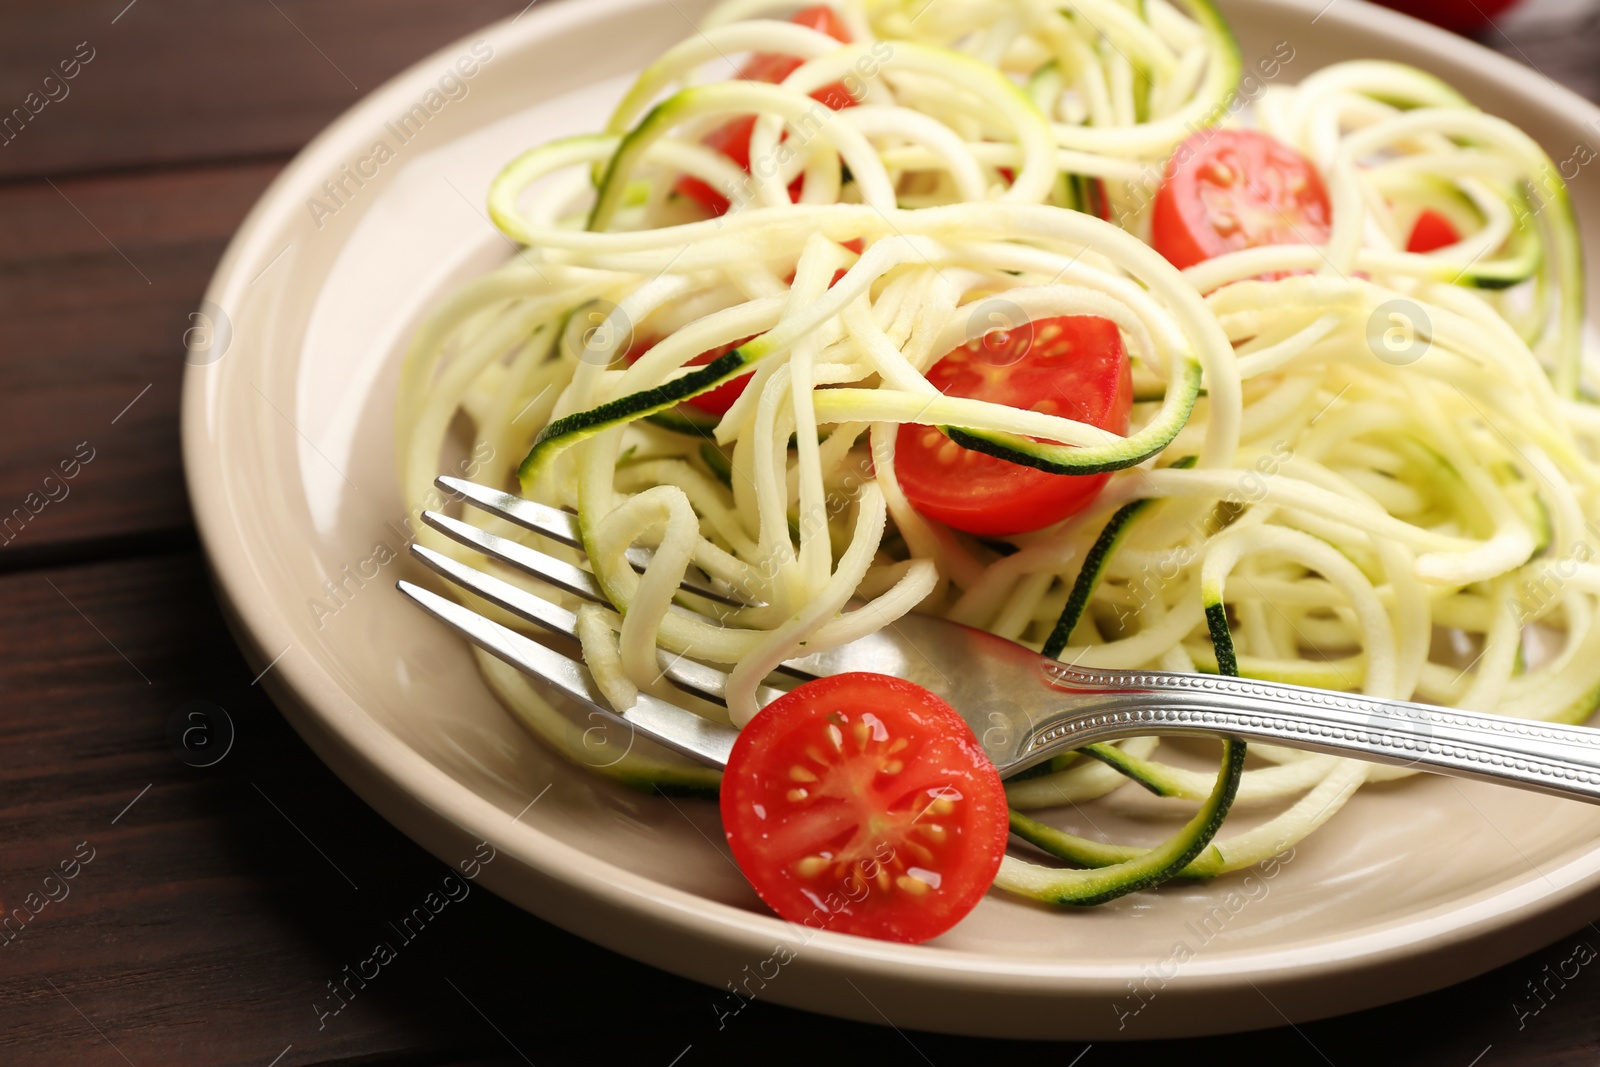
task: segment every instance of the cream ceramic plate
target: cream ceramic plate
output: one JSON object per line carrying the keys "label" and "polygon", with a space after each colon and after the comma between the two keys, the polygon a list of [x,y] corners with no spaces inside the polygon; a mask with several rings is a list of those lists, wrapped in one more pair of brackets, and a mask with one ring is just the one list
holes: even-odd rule
{"label": "cream ceramic plate", "polygon": [[[226,609],[247,650],[285,713],[323,759],[381,813],[451,865],[485,838],[499,850],[482,879],[499,894],[585,938],[718,988],[772,968],[775,945],[796,950],[759,995],[796,1006],[896,1026],[1011,1037],[1146,1038],[1244,1029],[1340,1013],[1444,986],[1507,961],[1581,924],[1600,889],[1600,809],[1484,785],[1427,779],[1367,790],[1268,877],[1165,889],[1082,911],[1049,911],[994,893],[949,936],[915,948],[821,932],[800,948],[793,930],[764,911],[723,850],[715,805],[630,793],[566,765],[534,742],[485,690],[464,647],[400,599],[393,582],[411,571],[393,458],[391,415],[400,351],[425,310],[450,287],[504,259],[511,251],[482,213],[489,178],[518,151],[557,136],[596,129],[632,74],[686,34],[705,3],[684,0],[571,0],[539,7],[434,54],[362,102],[311,144],[263,197],[229,248],[207,295],[218,329],[188,371],[182,426],[191,496]],[[1419,63],[1534,135],[1559,162],[1600,129],[1600,112],[1530,71],[1463,41],[1355,0],[1305,0],[1234,0],[1223,5],[1242,41],[1247,70],[1285,41],[1295,54],[1280,77],[1296,80],[1331,61],[1361,56]],[[1600,261],[1600,180],[1584,175],[1573,189],[1591,263]],[[1140,833],[1140,800],[1102,802],[1093,815],[1100,829]]]}

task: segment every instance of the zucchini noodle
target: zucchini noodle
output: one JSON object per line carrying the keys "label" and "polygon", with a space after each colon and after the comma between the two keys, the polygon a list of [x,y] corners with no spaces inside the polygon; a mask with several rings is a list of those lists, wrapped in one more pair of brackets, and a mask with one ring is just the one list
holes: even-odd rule
{"label": "zucchini noodle", "polygon": [[[615,610],[583,606],[578,621],[585,657],[607,699],[621,708],[646,691],[740,727],[760,710],[774,666],[875,633],[911,611],[946,616],[1086,667],[1222,672],[1553,721],[1583,721],[1600,698],[1599,412],[1586,401],[1581,262],[1570,201],[1549,159],[1528,136],[1424,73],[1387,61],[1339,63],[1236,108],[1242,62],[1229,28],[1206,0],[851,0],[835,5],[853,43],[784,21],[789,3],[732,0],[643,73],[600,132],[535,147],[512,160],[489,189],[490,218],[523,251],[445,300],[418,332],[405,359],[397,408],[400,474],[409,506],[441,506],[432,484],[446,450],[465,445],[495,457],[482,477],[577,514],[588,563]],[[1144,738],[1068,756],[1007,783],[1016,835],[1073,868],[1007,857],[996,885],[1049,902],[1093,903],[1174,877],[1208,877],[1249,866],[1306,838],[1366,783],[1410,772],[1266,746],[1227,745],[1219,774],[1170,763],[1160,742]],[[1313,160],[1331,195],[1329,243],[1265,245],[1177,270],[1149,246],[1149,179],[1196,130],[1249,121]],[[1122,437],[1040,405],[1033,411],[942,394],[925,375],[941,357],[992,328],[982,309],[997,299],[1031,319],[1090,314],[1117,324],[1134,368],[1133,428]],[[1055,473],[1111,472],[1089,509],[1055,526],[995,542],[960,533],[915,511],[896,475],[897,428],[932,425],[954,444]],[[716,789],[717,773],[596,737],[545,708],[529,679],[478,652],[489,684],[541,740],[583,766],[641,787],[702,794]],[[1022,813],[1096,799],[1135,782],[1189,813],[1183,831],[1156,849],[1085,840]],[[698,702],[662,682],[657,649],[729,669],[728,708]],[[742,52],[782,52],[800,63],[781,83],[702,80],[702,69]],[[740,115],[754,115],[749,172],[701,140]],[[1428,254],[1402,250],[1423,210],[1445,216],[1462,237]],[[557,600],[561,596],[424,528],[420,541]],[[719,582],[754,606],[716,607],[678,590],[687,573]],[[681,404],[745,374],[749,384],[720,418]],[[714,218],[673,188],[685,176],[724,193],[729,208]],[[1233,802],[1269,813],[1253,830],[1213,838]],[[832,111],[810,95],[840,82],[858,105]],[[655,549],[641,574],[623,556],[634,545]],[[476,599],[472,607],[510,626],[523,624]]]}

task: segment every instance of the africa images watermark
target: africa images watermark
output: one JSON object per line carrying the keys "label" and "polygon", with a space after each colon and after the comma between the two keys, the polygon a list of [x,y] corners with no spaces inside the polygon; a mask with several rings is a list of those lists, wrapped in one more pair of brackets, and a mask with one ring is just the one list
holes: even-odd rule
{"label": "africa images watermark", "polygon": [[1584,526],[1585,537],[1576,540],[1563,555],[1545,559],[1541,574],[1523,580],[1518,590],[1518,596],[1509,600],[1507,606],[1519,625],[1527,625],[1546,615],[1561,598],[1567,587],[1597,555],[1594,544],[1600,542],[1600,521],[1590,519]]}
{"label": "africa images watermark", "polygon": [[1196,142],[1208,141],[1222,129],[1219,124],[1255,101],[1267,87],[1297,55],[1297,51],[1285,40],[1275,45],[1271,55],[1258,60],[1253,70],[1244,70],[1237,88],[1199,120],[1184,120],[1185,138],[1176,147],[1170,159],[1148,164],[1137,179],[1127,182],[1134,202],[1117,207],[1118,216],[1130,217],[1139,213],[1152,201],[1165,182],[1169,167],[1178,168],[1200,149]]}
{"label": "africa images watermark", "polygon": [[1295,849],[1291,848],[1254,864],[1232,888],[1199,917],[1185,922],[1184,928],[1188,936],[1178,938],[1159,962],[1142,964],[1140,980],[1127,980],[1128,994],[1111,1003],[1121,1031],[1129,1020],[1142,1012],[1181,971],[1183,965],[1218,937],[1229,924],[1248,907],[1265,899],[1272,892],[1270,883],[1295,857]]}
{"label": "africa images watermark", "polygon": [[[870,857],[853,861],[846,876],[841,880],[839,889],[827,892],[826,896],[810,895],[816,906],[799,924],[800,948],[804,947],[817,933],[827,929],[834,919],[866,901],[876,886],[888,884],[884,877],[896,856],[895,847],[881,840]],[[797,958],[798,949],[778,944],[767,957],[756,964],[754,974],[748,964],[741,971],[742,979],[736,989],[734,978],[724,983],[729,992],[712,1006],[720,1031],[726,1027],[728,1019],[739,1014],[769,982],[777,978],[783,966]],[[949,804],[940,795],[934,802]],[[734,1005],[731,1009],[726,1006],[730,996]],[[756,989],[751,988],[751,981],[757,982]],[[765,969],[771,964],[771,974]]]}
{"label": "africa images watermark", "polygon": [[[744,207],[755,197],[755,188],[750,176],[763,180],[775,179],[782,168],[788,165],[841,112],[820,101],[814,99],[805,112],[797,119],[786,122],[787,132],[772,151],[752,160],[749,171],[738,180],[724,182],[721,191],[732,206]],[[870,51],[864,52],[841,78],[839,83],[852,99],[861,100],[867,82],[877,77],[882,68],[894,55],[893,45],[886,41],[878,40],[871,45]]]}
{"label": "africa images watermark", "polygon": [[207,700],[190,700],[179,706],[168,719],[167,732],[169,744],[175,756],[186,765],[201,769],[211,767],[222,761],[231,751],[237,733],[231,717],[223,707]]}
{"label": "africa images watermark", "polygon": [[375,179],[383,166],[397,158],[400,150],[421,134],[430,121],[451,103],[463,100],[470,94],[470,82],[494,57],[494,48],[482,39],[472,43],[468,54],[457,59],[411,107],[383,125],[387,135],[376,139],[363,155],[351,164],[341,164],[336,173],[323,183],[324,197],[309,197],[306,206],[319,231],[324,227],[326,219],[337,214],[351,202],[368,181]]}
{"label": "africa images watermark", "polygon": [[1126,588],[1130,599],[1116,603],[1114,609],[1119,625],[1126,625],[1159,597],[1161,590],[1177,579],[1189,565],[1199,559],[1204,545],[1251,505],[1258,503],[1267,496],[1269,482],[1294,455],[1293,447],[1285,440],[1280,439],[1241,474],[1234,487],[1202,518],[1189,520],[1188,525],[1195,538],[1179,545],[1155,564],[1145,566],[1138,577],[1129,579]]}
{"label": "africa images watermark", "polygon": [[27,92],[21,104],[11,109],[10,113],[0,119],[0,147],[8,147],[52,103],[62,103],[72,91],[69,82],[80,74],[82,69],[96,57],[96,51],[86,40],[76,46],[73,56],[59,61],[54,70],[43,76],[39,89],[32,89]]}
{"label": "africa images watermark", "polygon": [[55,469],[43,477],[40,489],[28,492],[23,498],[22,503],[0,519],[0,547],[8,547],[47,506],[64,501],[71,492],[70,482],[96,457],[96,451],[87,440],[76,445],[73,455],[59,461]]}
{"label": "africa images watermark", "polygon": [[312,1006],[319,1022],[319,1030],[325,1029],[328,1019],[341,1013],[366,985],[380,976],[382,968],[397,960],[400,950],[412,943],[450,904],[463,902],[471,892],[471,884],[486,866],[496,858],[498,852],[486,840],[476,844],[474,855],[458,862],[461,873],[459,877],[453,872],[444,876],[437,889],[430,889],[415,908],[398,920],[387,923],[396,936],[395,941],[381,940],[374,944],[372,952],[353,966],[346,964],[337,978],[328,980],[326,986],[332,996],[326,1007],[322,1000],[313,1001]]}
{"label": "africa images watermark", "polygon": [[[1518,227],[1525,225],[1549,204],[1565,197],[1564,183],[1574,182],[1584,167],[1600,157],[1600,152],[1586,142],[1575,142],[1571,150],[1559,164],[1542,167],[1537,175],[1524,183],[1524,192],[1529,195],[1527,199],[1513,198],[1511,205]],[[1600,136],[1600,120],[1591,120],[1586,127]]]}
{"label": "africa images watermark", "polygon": [[1567,956],[1554,965],[1545,964],[1541,970],[1542,978],[1536,983],[1534,979],[1528,979],[1525,984],[1531,999],[1525,1002],[1513,1001],[1511,1007],[1517,1018],[1519,1031],[1525,1029],[1529,1019],[1538,1015],[1566,988],[1567,983],[1579,977],[1582,969],[1596,958],[1597,952],[1587,941],[1580,941],[1575,944]]}
{"label": "africa images watermark", "polygon": [[[307,605],[318,630],[350,604],[367,583],[379,579],[383,568],[400,558],[406,547],[415,539],[422,511],[437,510],[445,505],[447,497],[436,488],[430,488],[419,503],[410,508],[406,516],[398,522],[391,520],[384,523],[385,538],[375,542],[369,552],[355,563],[343,565],[335,576],[324,581],[321,597],[308,597]],[[483,465],[493,460],[495,451],[492,445],[481,441],[470,455],[458,461],[453,472],[468,480],[473,479]]]}
{"label": "africa images watermark", "polygon": [[60,903],[70,895],[70,882],[95,858],[96,850],[86,840],[75,847],[74,856],[58,863],[59,874],[53,871],[42,879],[40,891],[27,892],[22,903],[0,918],[0,948],[6,947],[19,936],[27,925],[37,919],[51,903]]}

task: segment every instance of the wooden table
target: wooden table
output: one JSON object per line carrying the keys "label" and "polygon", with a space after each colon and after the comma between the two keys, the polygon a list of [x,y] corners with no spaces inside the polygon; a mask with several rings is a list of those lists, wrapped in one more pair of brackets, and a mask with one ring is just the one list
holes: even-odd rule
{"label": "wooden table", "polygon": [[[525,0],[248,0],[225,5],[194,0],[9,0],[0,11],[0,108],[8,112],[36,89],[56,96],[0,147],[0,517],[27,508],[0,536],[0,903],[38,911],[0,938],[0,1063],[11,1065],[418,1065],[624,1061],[661,1065],[763,1060],[963,1063],[1013,1056],[1087,1067],[1216,1052],[1242,1063],[1558,1064],[1600,1060],[1600,978],[1586,969],[1563,987],[1548,978],[1583,943],[1600,947],[1600,927],[1587,928],[1500,970],[1436,994],[1366,1013],[1241,1037],[1173,1044],[1041,1048],[849,1024],[757,1002],[719,1029],[712,991],[598,949],[477,890],[336,1016],[320,1020],[313,1004],[367,949],[373,917],[402,912],[442,874],[438,863],[379,818],[325,769],[264,699],[223,628],[189,518],[180,465],[177,416],[183,331],[230,233],[293,151],[366,91],[441,44],[521,8]],[[1495,34],[1489,42],[1595,95],[1595,23],[1545,26],[1516,43]],[[211,769],[181,763],[168,736],[179,707],[197,699],[224,705],[238,729],[232,751]],[[73,455],[92,457],[68,483],[45,478]],[[76,58],[76,78],[45,84],[46,74]]]}

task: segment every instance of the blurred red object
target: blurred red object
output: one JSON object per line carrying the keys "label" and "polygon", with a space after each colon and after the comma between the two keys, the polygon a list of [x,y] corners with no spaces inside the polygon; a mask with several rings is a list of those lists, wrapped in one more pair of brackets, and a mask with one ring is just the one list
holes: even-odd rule
{"label": "blurred red object", "polygon": [[1519,0],[1377,0],[1383,5],[1462,34],[1475,34],[1489,27],[1492,19],[1515,5]]}

